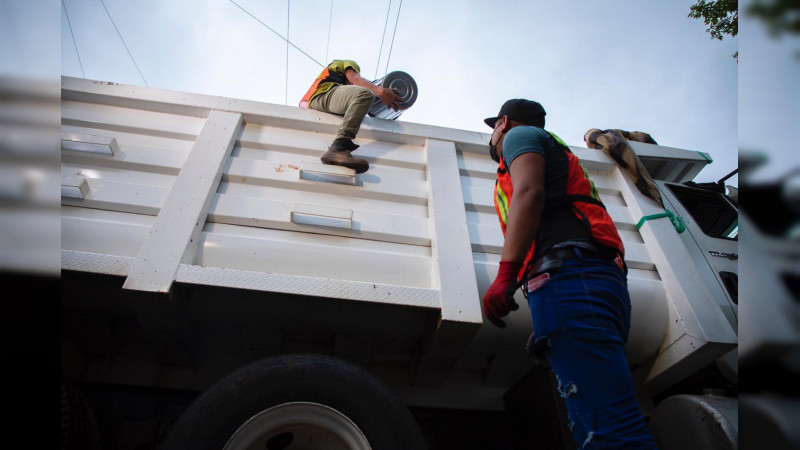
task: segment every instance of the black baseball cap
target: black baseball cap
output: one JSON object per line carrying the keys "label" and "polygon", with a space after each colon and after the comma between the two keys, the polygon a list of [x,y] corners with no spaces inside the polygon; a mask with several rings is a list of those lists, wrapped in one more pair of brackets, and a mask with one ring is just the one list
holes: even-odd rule
{"label": "black baseball cap", "polygon": [[512,120],[528,125],[539,123],[543,119],[546,114],[545,110],[540,103],[534,101],[523,99],[512,99],[505,102],[502,106],[498,115],[494,117],[487,118],[483,121],[491,128],[494,128],[497,120],[503,116],[507,116]]}

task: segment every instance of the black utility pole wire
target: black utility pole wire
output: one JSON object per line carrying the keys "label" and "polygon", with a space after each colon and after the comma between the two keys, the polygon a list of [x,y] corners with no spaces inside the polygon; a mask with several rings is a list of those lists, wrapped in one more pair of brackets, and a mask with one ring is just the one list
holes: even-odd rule
{"label": "black utility pole wire", "polygon": [[332,16],[333,4],[333,0],[331,0],[331,3],[329,15],[329,25],[327,41],[326,48],[326,53],[325,60],[327,64],[329,62],[328,57],[331,30]]}
{"label": "black utility pole wire", "polygon": [[324,68],[324,65],[313,58],[301,49],[282,36],[273,29],[260,20],[245,9],[232,0],[227,0],[231,3],[236,6],[255,20],[278,36],[280,38],[300,52],[316,63],[320,66]]}
{"label": "black utility pole wire", "polygon": [[388,68],[394,41],[395,36],[399,19],[400,11],[402,7],[402,0],[400,0],[400,3],[398,9],[393,35],[389,51],[389,56],[388,54],[387,60],[385,74],[388,73]]}
{"label": "black utility pole wire", "polygon": [[143,80],[146,86],[149,87],[149,86],[138,65],[135,59],[132,55],[125,41],[117,27],[103,1],[104,0],[100,0],[101,3],[106,12],[123,44],[124,45],[136,68]]}
{"label": "black utility pole wire", "polygon": [[375,79],[378,79],[377,74],[379,69],[380,59],[384,42],[386,30],[387,29],[388,19],[390,12],[392,0],[389,0],[385,22],[384,29],[382,34],[382,38],[379,50],[378,60],[376,64]]}
{"label": "black utility pole wire", "polygon": [[76,43],[68,13],[65,5],[63,0],[61,0],[62,6],[64,10],[67,19],[70,32],[79,62],[83,78],[86,78],[84,70],[82,64],[78,48]]}
{"label": "black utility pole wire", "polygon": [[289,50],[288,39],[290,35],[289,33],[290,19],[290,0],[287,0],[287,31],[286,60],[286,64],[285,87],[285,105],[288,105],[288,82],[289,60]]}

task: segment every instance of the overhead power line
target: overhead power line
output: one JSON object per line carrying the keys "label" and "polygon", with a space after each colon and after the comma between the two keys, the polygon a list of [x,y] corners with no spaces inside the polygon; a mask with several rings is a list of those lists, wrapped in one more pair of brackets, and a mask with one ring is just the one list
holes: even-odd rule
{"label": "overhead power line", "polygon": [[385,74],[388,73],[388,68],[394,41],[398,23],[399,19],[400,11],[402,7],[402,0],[400,0],[400,3],[398,9],[395,25],[393,34],[386,65]]}
{"label": "overhead power line", "polygon": [[329,62],[328,57],[331,30],[332,16],[333,4],[333,0],[331,0],[331,3],[329,15],[329,25],[327,41],[326,47],[326,51],[325,62],[327,63]]}
{"label": "overhead power line", "polygon": [[79,52],[72,29],[71,24],[67,10],[65,5],[64,0],[61,1],[68,23],[68,26],[72,37],[73,43],[75,48],[82,74],[83,78],[86,78]]}
{"label": "overhead power line", "polygon": [[287,41],[286,50],[286,64],[285,87],[285,104],[288,105],[288,82],[289,60],[289,50],[288,39],[290,35],[289,33],[290,19],[290,0],[287,0],[287,36],[286,43]]}
{"label": "overhead power line", "polygon": [[383,30],[381,42],[379,50],[378,60],[376,64],[375,77],[377,79],[378,70],[379,70],[380,59],[384,42],[388,20],[389,15],[390,13],[392,0],[390,0],[388,5],[384,28]]}
{"label": "overhead power line", "polygon": [[232,0],[227,0],[231,3],[240,9],[255,20],[265,27],[271,31],[280,38],[300,52],[307,57],[320,66],[324,68],[326,66],[321,63],[309,55],[301,49],[292,43],[286,38],[282,36],[277,32],[252,14],[241,6]]}
{"label": "overhead power line", "polygon": [[138,65],[135,59],[131,53],[126,43],[109,12],[104,3],[103,0],[100,0],[101,3],[106,12],[123,44],[124,45],[136,68],[143,80],[146,86],[150,87],[149,86]]}

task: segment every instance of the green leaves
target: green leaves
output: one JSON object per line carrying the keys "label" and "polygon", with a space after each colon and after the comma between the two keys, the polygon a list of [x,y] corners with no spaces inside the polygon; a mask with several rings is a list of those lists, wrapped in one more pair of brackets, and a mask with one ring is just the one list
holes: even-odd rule
{"label": "green leaves", "polygon": [[697,19],[702,18],[708,27],[707,30],[712,37],[722,41],[724,35],[736,36],[738,33],[738,0],[718,0],[712,1],[700,0],[695,4],[690,7],[689,17]]}

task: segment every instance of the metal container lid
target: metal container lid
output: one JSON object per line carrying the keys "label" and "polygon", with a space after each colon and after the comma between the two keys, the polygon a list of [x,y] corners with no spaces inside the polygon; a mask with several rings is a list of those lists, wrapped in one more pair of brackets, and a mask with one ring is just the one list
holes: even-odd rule
{"label": "metal container lid", "polygon": [[408,73],[401,71],[393,71],[374,81],[373,84],[386,88],[394,89],[399,95],[404,106],[404,110],[396,111],[392,110],[385,105],[379,98],[376,98],[372,108],[370,109],[369,114],[372,117],[394,120],[400,116],[402,112],[410,108],[416,100],[418,93],[418,89],[415,80]]}

